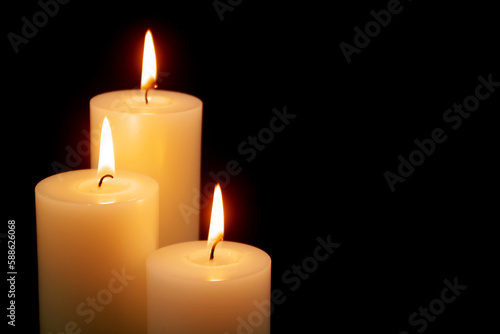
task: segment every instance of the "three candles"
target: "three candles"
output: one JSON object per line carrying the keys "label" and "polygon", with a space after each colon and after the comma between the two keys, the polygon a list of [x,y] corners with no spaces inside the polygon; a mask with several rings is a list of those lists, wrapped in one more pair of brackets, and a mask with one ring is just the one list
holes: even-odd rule
{"label": "three candles", "polygon": [[[147,327],[150,333],[203,333],[234,332],[238,325],[238,319],[247,315],[258,305],[270,303],[270,258],[266,253],[254,247],[237,243],[222,241],[223,226],[222,198],[219,187],[215,195],[212,223],[219,226],[215,237],[209,237],[209,242],[197,241],[199,228],[199,213],[187,217],[180,210],[180,205],[193,202],[193,195],[199,187],[200,175],[202,102],[191,95],[151,89],[156,78],[156,65],[143,67],[143,90],[119,91],[98,95],[91,100],[91,129],[100,129],[101,142],[91,142],[91,166],[98,169],[72,171],[52,176],[40,182],[35,188],[39,273],[40,323],[42,333],[57,332],[122,333],[144,333]],[[254,325],[255,333],[269,333],[269,317]],[[146,53],[153,47],[145,45],[144,63],[150,61]]]}

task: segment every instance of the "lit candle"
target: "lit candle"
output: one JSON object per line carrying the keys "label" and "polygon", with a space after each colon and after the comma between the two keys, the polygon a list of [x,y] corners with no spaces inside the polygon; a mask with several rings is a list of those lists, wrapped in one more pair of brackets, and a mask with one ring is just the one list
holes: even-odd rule
{"label": "lit candle", "polygon": [[220,186],[217,186],[214,195],[214,201],[208,241],[185,242],[161,248],[150,255],[147,260],[147,293],[148,333],[174,333],[178,334],[213,333],[227,334],[244,333],[264,334],[270,332],[270,316],[271,310],[270,295],[271,259],[265,252],[255,247],[235,242],[221,241],[223,237],[223,213]]}
{"label": "lit candle", "polygon": [[[108,117],[113,125],[113,133],[115,140],[115,159],[120,168],[143,173],[152,177],[158,181],[160,189],[160,247],[184,241],[199,240],[199,198],[201,150],[202,103],[198,98],[182,93],[154,89],[156,77],[156,61],[153,43],[149,30],[145,40],[141,89],[108,92],[94,97],[90,102],[90,129],[98,131],[104,117]],[[94,169],[97,165],[98,141],[94,139],[91,143],[91,165]],[[98,134],[92,136],[98,139]]]}
{"label": "lit candle", "polygon": [[37,232],[40,320],[41,333],[110,333],[144,333],[146,329],[146,277],[145,262],[148,255],[158,248],[159,194],[157,182],[148,176],[128,171],[114,171],[114,164],[111,131],[107,118],[103,123],[101,150],[98,169],[71,171],[51,176],[39,182],[35,189]]}

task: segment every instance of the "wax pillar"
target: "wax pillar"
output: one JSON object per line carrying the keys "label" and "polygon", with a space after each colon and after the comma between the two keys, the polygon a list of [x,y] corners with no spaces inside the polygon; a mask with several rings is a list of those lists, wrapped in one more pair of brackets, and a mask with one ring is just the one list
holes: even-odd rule
{"label": "wax pillar", "polygon": [[98,188],[100,177],[95,169],[72,171],[55,175],[42,180],[35,188],[38,262],[40,319],[41,333],[79,332],[84,333],[144,333],[146,329],[146,271],[145,264],[147,256],[158,247],[158,183],[150,177],[132,172],[121,171],[114,173],[114,179],[106,178]]}
{"label": "wax pillar", "polygon": [[98,159],[100,128],[104,117],[108,117],[113,133],[116,165],[121,169],[139,172],[150,176],[159,182],[160,196],[160,247],[184,241],[199,240],[199,202],[201,151],[202,104],[198,98],[184,93],[151,89],[148,93],[148,104],[145,103],[145,91],[136,89],[111,92],[96,96],[90,102],[90,127],[92,132],[91,149],[91,166],[96,168]]}
{"label": "wax pillar", "polygon": [[209,260],[210,249],[207,249],[207,241],[196,241],[176,244],[159,249],[149,256],[147,262],[148,326],[148,334],[167,333],[185,334],[204,333],[211,334],[240,333],[269,334],[271,305],[270,299],[271,259],[265,252],[255,247],[239,243],[223,241],[218,244],[215,250],[213,260]]}

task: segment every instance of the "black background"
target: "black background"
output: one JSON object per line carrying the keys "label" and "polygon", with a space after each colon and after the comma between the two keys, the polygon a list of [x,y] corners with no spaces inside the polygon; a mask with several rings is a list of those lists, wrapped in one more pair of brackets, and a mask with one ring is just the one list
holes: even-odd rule
{"label": "black background", "polygon": [[[244,0],[220,19],[211,1],[155,1],[123,2],[72,1],[59,7],[59,12],[15,53],[6,35],[10,32],[21,34],[23,15],[30,19],[40,8],[35,0],[2,4],[3,23],[2,166],[3,201],[0,233],[7,232],[7,219],[16,220],[16,326],[12,332],[38,331],[36,235],[34,185],[54,173],[53,162],[65,163],[68,152],[87,140],[83,132],[89,128],[89,100],[99,93],[139,86],[144,32],[149,28],[153,33],[158,60],[158,71],[165,73],[159,88],[187,92],[204,101],[202,167],[202,185],[212,181],[208,173],[224,170],[227,162],[236,159],[244,168],[223,190],[226,212],[226,240],[248,243],[265,250],[273,259],[272,288],[282,290],[287,300],[273,309],[272,333],[283,333],[305,327],[311,333],[415,332],[407,317],[440,296],[446,278],[469,287],[426,328],[425,333],[485,332],[499,317],[492,307],[497,277],[492,271],[498,264],[495,227],[498,223],[498,129],[499,91],[494,93],[454,131],[442,120],[445,111],[474,93],[480,75],[500,82],[499,21],[496,6],[469,2],[402,1],[403,10],[348,63],[338,45],[343,41],[353,45],[354,29],[374,20],[369,11],[386,9],[388,1],[365,1],[305,2]],[[384,178],[384,171],[397,172],[399,154],[407,157],[416,147],[413,140],[429,138],[433,128],[444,128],[447,138],[393,193]],[[273,108],[284,110],[296,116],[250,163],[238,151],[238,145],[269,125]],[[342,245],[295,289],[282,275],[312,255],[318,239],[329,237]],[[208,206],[202,212],[200,238],[206,239],[210,211]],[[82,156],[72,169],[89,168],[89,156]],[[2,238],[3,270],[7,272],[7,246]],[[7,306],[7,286],[3,284],[2,305]]]}

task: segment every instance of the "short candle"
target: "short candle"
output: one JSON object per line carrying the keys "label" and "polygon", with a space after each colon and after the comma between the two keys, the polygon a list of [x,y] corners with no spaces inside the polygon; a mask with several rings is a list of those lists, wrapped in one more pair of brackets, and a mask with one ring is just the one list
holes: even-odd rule
{"label": "short candle", "polygon": [[[143,333],[146,329],[146,277],[145,262],[148,255],[158,248],[158,182],[148,176],[128,171],[113,171],[111,166],[105,167],[97,169],[71,171],[51,176],[39,182],[35,190],[39,287],[40,323],[41,333],[79,332],[90,333]],[[102,178],[108,171],[113,177]]]}
{"label": "short candle", "polygon": [[[186,242],[168,246],[157,250],[148,257],[147,264],[148,322],[148,333],[174,333],[178,334],[199,333],[236,333],[239,326],[250,326],[255,334],[270,334],[270,299],[271,259],[264,251],[252,246],[234,242],[222,241],[217,244],[214,251],[214,258],[210,260],[212,245],[209,238],[208,246],[206,241],[198,241]],[[214,208],[212,214],[211,230],[214,223]]]}

